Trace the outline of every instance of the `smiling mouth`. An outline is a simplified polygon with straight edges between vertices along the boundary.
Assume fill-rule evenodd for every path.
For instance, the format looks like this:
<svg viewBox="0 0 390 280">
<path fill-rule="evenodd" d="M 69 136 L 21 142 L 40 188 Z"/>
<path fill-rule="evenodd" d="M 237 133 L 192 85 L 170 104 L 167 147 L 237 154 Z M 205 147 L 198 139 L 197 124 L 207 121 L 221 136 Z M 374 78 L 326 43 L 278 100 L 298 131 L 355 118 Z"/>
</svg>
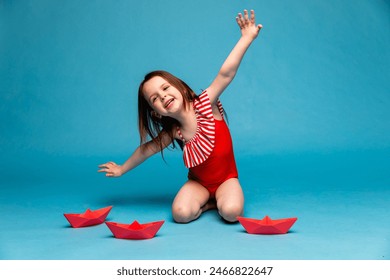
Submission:
<svg viewBox="0 0 390 280">
<path fill-rule="evenodd" d="M 169 100 L 165 103 L 164 108 L 166 108 L 175 100 L 173 98 Z"/>
</svg>

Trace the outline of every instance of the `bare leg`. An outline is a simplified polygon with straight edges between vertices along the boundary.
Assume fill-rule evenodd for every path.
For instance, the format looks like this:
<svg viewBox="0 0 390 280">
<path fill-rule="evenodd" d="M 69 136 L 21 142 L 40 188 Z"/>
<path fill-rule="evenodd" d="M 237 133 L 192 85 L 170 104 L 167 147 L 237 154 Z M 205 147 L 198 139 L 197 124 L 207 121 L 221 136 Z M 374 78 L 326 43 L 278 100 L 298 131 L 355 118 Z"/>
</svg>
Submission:
<svg viewBox="0 0 390 280">
<path fill-rule="evenodd" d="M 222 218 L 229 222 L 237 222 L 237 217 L 243 214 L 244 201 L 244 197 L 242 189 L 239 182 L 237 178 L 232 178 L 221 184 L 221 186 L 216 190 L 216 195 L 217 207 Z"/>
<path fill-rule="evenodd" d="M 201 185 L 197 182 L 192 180 L 188 180 L 179 191 L 176 196 L 173 202 L 172 208 L 172 212 L 174 220 L 179 223 L 187 223 L 196 219 L 200 216 L 201 213 L 211 208 L 208 204 L 209 194 L 208 190 Z"/>
</svg>

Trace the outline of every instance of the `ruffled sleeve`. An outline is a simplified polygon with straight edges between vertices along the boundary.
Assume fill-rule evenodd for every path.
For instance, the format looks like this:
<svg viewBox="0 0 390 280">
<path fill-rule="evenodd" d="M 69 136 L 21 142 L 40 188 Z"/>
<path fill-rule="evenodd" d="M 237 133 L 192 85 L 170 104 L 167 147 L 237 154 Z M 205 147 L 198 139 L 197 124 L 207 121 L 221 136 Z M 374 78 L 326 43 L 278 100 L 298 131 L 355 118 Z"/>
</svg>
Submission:
<svg viewBox="0 0 390 280">
<path fill-rule="evenodd" d="M 210 101 L 209 96 L 205 90 L 193 103 L 197 119 L 197 130 L 193 138 L 185 142 L 183 150 L 183 157 L 185 166 L 188 168 L 194 167 L 204 162 L 209 156 L 214 149 L 215 139 L 215 125 L 214 118 Z M 218 101 L 221 114 L 222 112 L 222 106 Z M 179 129 L 179 134 L 181 134 Z"/>
</svg>

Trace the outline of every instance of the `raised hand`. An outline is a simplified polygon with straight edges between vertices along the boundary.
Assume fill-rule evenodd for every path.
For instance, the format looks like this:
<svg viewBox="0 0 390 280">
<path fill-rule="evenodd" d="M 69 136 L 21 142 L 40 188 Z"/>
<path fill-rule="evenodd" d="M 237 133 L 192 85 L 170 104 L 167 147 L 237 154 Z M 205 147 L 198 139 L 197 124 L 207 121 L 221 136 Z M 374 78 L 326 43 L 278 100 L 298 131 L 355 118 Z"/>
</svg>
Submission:
<svg viewBox="0 0 390 280">
<path fill-rule="evenodd" d="M 244 10 L 244 17 L 240 12 L 236 18 L 237 23 L 241 29 L 241 33 L 243 37 L 247 37 L 253 40 L 257 37 L 262 27 L 262 25 L 260 24 L 256 25 L 255 20 L 255 15 L 254 10 L 250 10 L 250 18 L 247 10 Z"/>
<path fill-rule="evenodd" d="M 98 172 L 105 172 L 107 177 L 118 177 L 122 175 L 123 173 L 122 166 L 115 164 L 117 163 L 111 162 L 110 162 L 103 164 L 99 165 L 99 169 Z"/>
</svg>

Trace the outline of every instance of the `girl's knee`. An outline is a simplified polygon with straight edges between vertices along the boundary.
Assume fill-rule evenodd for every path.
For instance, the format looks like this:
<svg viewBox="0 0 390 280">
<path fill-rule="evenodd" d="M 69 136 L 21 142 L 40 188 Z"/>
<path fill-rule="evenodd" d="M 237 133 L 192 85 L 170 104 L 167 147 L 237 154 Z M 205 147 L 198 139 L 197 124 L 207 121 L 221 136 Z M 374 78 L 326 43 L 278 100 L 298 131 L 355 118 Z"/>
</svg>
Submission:
<svg viewBox="0 0 390 280">
<path fill-rule="evenodd" d="M 197 209 L 191 209 L 191 207 L 178 205 L 172 207 L 172 211 L 173 219 L 178 223 L 186 223 L 190 222 L 195 219 L 200 215 L 200 208 L 196 210 Z"/>
<path fill-rule="evenodd" d="M 221 207 L 218 207 L 219 213 L 223 219 L 229 222 L 236 222 L 237 220 L 237 216 L 241 216 L 243 212 L 243 205 L 242 205 L 239 203 L 232 203 L 226 202 L 223 204 L 219 206 Z"/>
</svg>

